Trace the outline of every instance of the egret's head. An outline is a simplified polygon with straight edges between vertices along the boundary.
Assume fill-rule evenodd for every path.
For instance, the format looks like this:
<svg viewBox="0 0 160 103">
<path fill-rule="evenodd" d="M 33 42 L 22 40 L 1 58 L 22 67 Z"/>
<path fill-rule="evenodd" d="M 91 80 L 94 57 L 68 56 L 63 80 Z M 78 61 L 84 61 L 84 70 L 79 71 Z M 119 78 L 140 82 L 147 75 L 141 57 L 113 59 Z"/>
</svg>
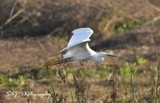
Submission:
<svg viewBox="0 0 160 103">
<path fill-rule="evenodd" d="M 118 56 L 113 55 L 113 53 L 100 52 L 96 54 L 98 55 L 95 57 L 94 58 L 96 62 L 100 62 L 105 60 L 103 59 L 107 56 L 116 57 Z"/>
<path fill-rule="evenodd" d="M 104 58 L 106 54 L 105 52 L 101 52 L 97 53 L 97 54 L 93 56 L 93 59 L 97 62 L 105 61 L 104 60 Z"/>
</svg>

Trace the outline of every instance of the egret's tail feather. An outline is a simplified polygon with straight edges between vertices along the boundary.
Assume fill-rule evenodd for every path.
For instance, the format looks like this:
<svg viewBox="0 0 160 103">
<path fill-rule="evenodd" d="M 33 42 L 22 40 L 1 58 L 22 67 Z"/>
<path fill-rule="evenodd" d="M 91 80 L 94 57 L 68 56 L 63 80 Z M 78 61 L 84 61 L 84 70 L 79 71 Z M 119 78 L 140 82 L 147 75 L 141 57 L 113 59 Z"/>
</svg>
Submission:
<svg viewBox="0 0 160 103">
<path fill-rule="evenodd" d="M 59 64 L 72 61 L 74 60 L 71 58 L 65 58 L 67 59 L 62 59 L 57 61 L 51 60 L 49 60 L 44 64 L 48 67 L 53 66 Z"/>
</svg>

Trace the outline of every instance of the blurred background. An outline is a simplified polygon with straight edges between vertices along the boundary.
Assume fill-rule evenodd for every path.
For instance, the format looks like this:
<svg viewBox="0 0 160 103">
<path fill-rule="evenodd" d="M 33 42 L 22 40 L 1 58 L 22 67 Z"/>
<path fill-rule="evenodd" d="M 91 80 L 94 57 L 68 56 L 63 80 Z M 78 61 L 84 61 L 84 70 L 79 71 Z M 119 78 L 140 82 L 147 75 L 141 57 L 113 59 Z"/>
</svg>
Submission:
<svg viewBox="0 0 160 103">
<path fill-rule="evenodd" d="M 90 102 L 95 103 L 125 103 L 132 102 L 141 103 L 145 102 L 150 103 L 160 101 L 160 59 L 159 61 L 160 53 L 160 0 L 0 0 L 0 93 L 1 103 L 14 103 L 12 102 L 20 103 L 24 102 L 28 103 L 32 102 L 33 103 L 86 103 Z M 106 58 L 105 62 L 96 65 L 94 62 L 80 64 L 79 62 L 75 62 L 58 65 L 47 69 L 44 65 L 47 60 L 57 60 L 61 58 L 60 52 L 59 51 L 65 47 L 72 34 L 71 35 L 72 30 L 82 27 L 89 27 L 93 29 L 94 33 L 91 38 L 92 40 L 89 44 L 95 51 L 104 51 L 108 52 L 113 51 L 115 54 L 123 59 Z M 7 96 L 7 91 L 18 91 L 47 92 L 51 93 L 52 97 L 49 99 L 43 98 L 23 97 L 19 95 L 15 98 L 12 96 Z"/>
</svg>

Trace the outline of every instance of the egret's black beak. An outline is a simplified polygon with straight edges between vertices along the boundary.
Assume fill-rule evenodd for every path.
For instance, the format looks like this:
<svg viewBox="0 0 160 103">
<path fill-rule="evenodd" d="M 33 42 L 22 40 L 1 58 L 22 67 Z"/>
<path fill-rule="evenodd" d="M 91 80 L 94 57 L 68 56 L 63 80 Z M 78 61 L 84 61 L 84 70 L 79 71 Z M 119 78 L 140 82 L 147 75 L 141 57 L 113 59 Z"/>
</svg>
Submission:
<svg viewBox="0 0 160 103">
<path fill-rule="evenodd" d="M 117 56 L 112 54 L 108 54 L 107 56 L 114 57 L 119 57 Z"/>
<path fill-rule="evenodd" d="M 113 54 L 105 53 L 106 56 L 113 57 L 117 57 L 117 58 L 119 57 Z"/>
</svg>

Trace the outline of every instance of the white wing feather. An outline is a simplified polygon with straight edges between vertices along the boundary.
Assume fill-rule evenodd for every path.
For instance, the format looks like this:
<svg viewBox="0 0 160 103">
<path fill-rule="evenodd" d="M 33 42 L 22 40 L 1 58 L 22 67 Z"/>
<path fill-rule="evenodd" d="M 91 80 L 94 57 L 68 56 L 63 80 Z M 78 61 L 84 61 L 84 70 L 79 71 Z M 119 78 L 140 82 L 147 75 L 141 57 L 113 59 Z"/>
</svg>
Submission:
<svg viewBox="0 0 160 103">
<path fill-rule="evenodd" d="M 73 35 L 69 41 L 69 42 L 66 48 L 62 49 L 61 52 L 62 52 L 76 45 L 86 42 L 90 41 L 90 39 L 89 39 L 92 34 L 93 34 L 93 30 L 91 28 L 87 27 L 88 28 L 80 28 L 73 31 L 72 30 Z"/>
<path fill-rule="evenodd" d="M 73 35 L 69 41 L 68 45 L 66 46 L 69 48 L 78 44 L 89 41 L 91 40 L 89 39 L 92 34 L 93 34 L 93 30 L 89 28 L 80 28 L 78 29 L 77 29 L 73 31 L 72 30 Z"/>
</svg>

